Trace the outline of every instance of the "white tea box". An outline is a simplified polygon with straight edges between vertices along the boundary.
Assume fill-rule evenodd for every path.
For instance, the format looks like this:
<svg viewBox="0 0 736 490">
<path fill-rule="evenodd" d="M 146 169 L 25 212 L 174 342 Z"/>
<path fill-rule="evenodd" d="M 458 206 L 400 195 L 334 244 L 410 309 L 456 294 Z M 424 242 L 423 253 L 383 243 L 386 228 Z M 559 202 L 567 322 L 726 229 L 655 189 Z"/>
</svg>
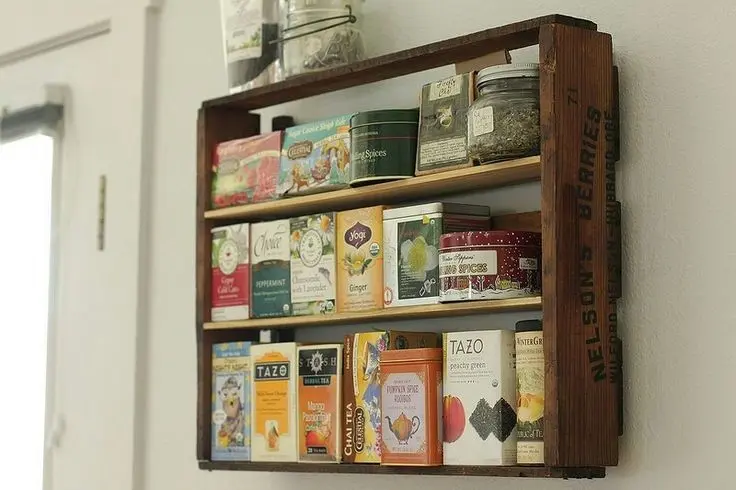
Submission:
<svg viewBox="0 0 736 490">
<path fill-rule="evenodd" d="M 496 330 L 491 331 L 453 332 L 443 334 L 443 445 L 445 465 L 515 465 L 517 458 L 516 423 L 516 394 L 515 335 L 514 331 Z"/>
</svg>

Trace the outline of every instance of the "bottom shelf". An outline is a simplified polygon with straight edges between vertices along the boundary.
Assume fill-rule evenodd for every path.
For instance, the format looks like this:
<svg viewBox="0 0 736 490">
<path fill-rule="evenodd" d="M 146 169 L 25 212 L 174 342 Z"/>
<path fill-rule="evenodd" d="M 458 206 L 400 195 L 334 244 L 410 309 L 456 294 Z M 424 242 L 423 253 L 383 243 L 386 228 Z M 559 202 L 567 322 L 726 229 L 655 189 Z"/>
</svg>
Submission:
<svg viewBox="0 0 736 490">
<path fill-rule="evenodd" d="M 309 473 L 377 474 L 396 475 L 480 476 L 505 477 L 552 478 L 575 479 L 605 478 L 605 467 L 576 467 L 570 468 L 562 467 L 528 466 L 460 466 L 414 467 L 384 466 L 373 464 L 324 464 L 290 463 L 236 462 L 216 462 L 200 461 L 199 465 L 200 469 L 209 470 L 252 471 Z"/>
</svg>

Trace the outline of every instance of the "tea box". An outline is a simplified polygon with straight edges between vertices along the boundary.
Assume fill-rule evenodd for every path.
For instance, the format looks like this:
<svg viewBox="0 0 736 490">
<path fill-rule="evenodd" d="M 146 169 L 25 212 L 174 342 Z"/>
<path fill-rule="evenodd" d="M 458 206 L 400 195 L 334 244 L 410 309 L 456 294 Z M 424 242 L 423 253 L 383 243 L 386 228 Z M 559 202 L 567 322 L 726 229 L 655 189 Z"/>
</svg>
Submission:
<svg viewBox="0 0 736 490">
<path fill-rule="evenodd" d="M 383 308 L 383 206 L 372 207 L 341 212 L 337 213 L 337 278 L 338 282 L 337 295 L 337 312 L 363 311 Z"/>
<path fill-rule="evenodd" d="M 231 141 L 218 144 L 215 153 L 214 174 L 212 184 L 212 208 L 219 208 L 275 199 L 277 196 L 282 138 L 282 132 L 275 132 Z"/>
<path fill-rule="evenodd" d="M 487 230 L 490 226 L 490 209 L 486 206 L 469 205 L 440 202 L 386 210 L 383 214 L 384 222 L 384 305 L 388 307 L 427 304 L 435 304 L 439 302 L 439 256 L 440 236 L 445 233 L 473 230 Z"/>
<path fill-rule="evenodd" d="M 340 415 L 342 380 L 343 344 L 329 344 L 298 347 L 298 366 L 299 383 L 298 388 L 299 462 L 340 462 L 342 453 L 341 448 Z"/>
<path fill-rule="evenodd" d="M 544 357 L 542 323 L 540 320 L 517 321 L 515 334 L 516 348 L 517 403 L 517 464 L 544 464 Z"/>
<path fill-rule="evenodd" d="M 226 321 L 247 319 L 249 317 L 250 289 L 249 246 L 249 225 L 244 224 L 212 228 L 211 287 L 211 321 Z"/>
<path fill-rule="evenodd" d="M 335 312 L 336 289 L 335 226 L 335 213 L 326 213 L 290 219 L 290 240 L 291 258 L 290 262 L 292 315 L 330 314 Z"/>
<path fill-rule="evenodd" d="M 492 331 L 453 332 L 443 334 L 444 369 L 443 412 L 444 465 L 516 465 L 516 398 L 515 344 L 513 331 L 498 330 Z"/>
<path fill-rule="evenodd" d="M 418 152 L 416 162 L 416 174 L 421 175 L 470 166 L 473 166 L 467 150 L 468 110 L 475 98 L 475 76 L 473 72 L 457 75 L 422 86 L 421 99 Z"/>
<path fill-rule="evenodd" d="M 269 222 L 251 224 L 251 246 L 250 250 L 251 260 L 252 293 L 251 306 L 251 318 L 289 316 L 291 312 L 291 294 L 290 223 L 288 219 Z"/>
<path fill-rule="evenodd" d="M 441 348 L 426 348 L 382 352 L 380 361 L 381 403 L 381 411 L 383 419 L 381 429 L 381 465 L 420 466 L 439 466 L 443 464 L 442 420 L 442 362 L 443 352 Z"/>
<path fill-rule="evenodd" d="M 349 335 L 345 337 L 344 349 L 343 424 L 343 461 L 350 463 L 381 463 L 381 433 L 382 421 L 380 400 L 381 392 L 379 373 L 380 353 L 389 350 L 420 348 L 438 348 L 438 334 L 432 333 L 385 331 L 374 331 Z"/>
<path fill-rule="evenodd" d="M 495 230 L 493 231 L 474 231 L 446 234 L 441 236 L 439 253 L 440 269 L 440 301 L 482 300 L 515 298 L 539 295 L 541 291 L 541 233 Z"/>
<path fill-rule="evenodd" d="M 298 427 L 296 419 L 297 408 L 297 371 L 296 364 L 298 343 L 259 344 L 251 346 L 251 424 L 251 461 L 262 461 L 296 462 L 298 451 Z"/>
<path fill-rule="evenodd" d="M 326 191 L 346 187 L 350 179 L 350 120 L 352 113 L 317 122 L 287 128 L 284 133 L 280 167 L 279 186 L 279 195 L 286 196 Z"/>
<path fill-rule="evenodd" d="M 250 405 L 251 389 L 250 342 L 232 342 L 213 345 L 212 360 L 212 437 L 211 456 L 213 461 L 250 461 Z"/>
</svg>

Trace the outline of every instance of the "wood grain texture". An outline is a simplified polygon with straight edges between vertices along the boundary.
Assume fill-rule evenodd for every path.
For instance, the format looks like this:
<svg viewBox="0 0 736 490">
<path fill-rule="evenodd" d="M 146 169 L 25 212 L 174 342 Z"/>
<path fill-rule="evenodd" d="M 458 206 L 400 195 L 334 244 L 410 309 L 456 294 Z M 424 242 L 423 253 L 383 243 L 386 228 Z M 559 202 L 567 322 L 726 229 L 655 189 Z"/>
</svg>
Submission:
<svg viewBox="0 0 736 490">
<path fill-rule="evenodd" d="M 286 198 L 273 201 L 208 211 L 202 214 L 209 220 L 231 222 L 237 220 L 249 221 L 264 220 L 298 216 L 327 211 L 338 211 L 382 204 L 387 205 L 396 204 L 425 198 L 432 199 L 445 195 L 477 190 L 485 190 L 540 179 L 540 156 L 535 156 L 493 164 L 447 171 L 398 181 L 290 198 Z"/>
<path fill-rule="evenodd" d="M 278 83 L 237 94 L 223 97 L 204 102 L 203 107 L 237 107 L 253 110 L 351 87 L 389 79 L 476 58 L 492 52 L 507 49 L 511 50 L 537 44 L 540 27 L 552 24 L 568 25 L 591 30 L 597 29 L 595 23 L 562 15 L 550 15 L 490 29 L 459 37 L 393 53 L 334 69 L 294 77 Z"/>
<path fill-rule="evenodd" d="M 604 478 L 606 469 L 602 467 L 577 467 L 573 468 L 538 466 L 449 466 L 429 467 L 385 466 L 373 464 L 332 464 L 278 463 L 234 462 L 199 462 L 200 469 L 209 470 L 252 471 L 277 472 L 318 473 L 405 475 L 465 476 L 548 478 L 581 479 Z"/>
<path fill-rule="evenodd" d="M 212 223 L 204 220 L 204 211 L 210 207 L 213 159 L 215 147 L 219 142 L 260 134 L 260 116 L 237 109 L 221 108 L 210 108 L 199 110 L 197 132 L 197 158 L 196 245 L 196 314 L 195 327 L 197 338 L 198 407 L 197 416 L 197 456 L 200 460 L 209 459 L 210 449 L 209 435 L 211 376 L 211 346 L 204 345 L 202 335 L 202 324 L 210 320 L 211 290 L 211 233 Z"/>
<path fill-rule="evenodd" d="M 542 301 L 540 297 L 505 299 L 482 301 L 447 303 L 442 304 L 386 308 L 381 310 L 351 313 L 341 313 L 330 315 L 320 315 L 256 319 L 239 321 L 204 323 L 205 330 L 252 329 L 264 329 L 297 328 L 301 327 L 373 323 L 392 321 L 451 317 L 517 311 L 532 311 L 541 309 Z"/>
<path fill-rule="evenodd" d="M 497 230 L 509 230 L 535 232 L 539 233 L 542 231 L 541 220 L 541 211 L 533 211 L 535 212 L 518 213 L 505 215 L 495 216 L 492 217 L 492 229 Z"/>
<path fill-rule="evenodd" d="M 607 329 L 608 299 L 607 291 L 608 275 L 606 241 L 606 150 L 604 113 L 611 111 L 612 93 L 612 45 L 610 35 L 563 25 L 550 25 L 540 28 L 540 66 L 542 151 L 543 312 L 545 367 L 545 463 L 552 466 L 601 466 L 616 465 L 618 460 L 618 419 L 616 411 L 616 384 L 609 381 L 608 375 L 612 366 L 611 344 Z"/>
</svg>

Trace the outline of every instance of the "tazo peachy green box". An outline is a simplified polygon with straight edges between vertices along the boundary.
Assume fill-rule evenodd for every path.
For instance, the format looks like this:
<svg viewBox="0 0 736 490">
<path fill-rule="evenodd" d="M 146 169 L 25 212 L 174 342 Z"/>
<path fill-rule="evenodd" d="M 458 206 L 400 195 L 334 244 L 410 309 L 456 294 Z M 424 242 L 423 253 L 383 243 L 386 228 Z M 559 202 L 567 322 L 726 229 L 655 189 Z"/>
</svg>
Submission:
<svg viewBox="0 0 736 490">
<path fill-rule="evenodd" d="M 291 315 L 290 258 L 290 223 L 288 219 L 252 224 L 250 246 L 252 287 L 251 318 L 257 318 L 287 316 Z"/>
<path fill-rule="evenodd" d="M 296 315 L 330 314 L 335 312 L 336 290 L 335 282 L 336 276 L 335 237 L 335 212 L 292 218 L 290 222 L 291 237 L 290 241 L 291 255 L 291 291 L 292 313 Z"/>
</svg>

